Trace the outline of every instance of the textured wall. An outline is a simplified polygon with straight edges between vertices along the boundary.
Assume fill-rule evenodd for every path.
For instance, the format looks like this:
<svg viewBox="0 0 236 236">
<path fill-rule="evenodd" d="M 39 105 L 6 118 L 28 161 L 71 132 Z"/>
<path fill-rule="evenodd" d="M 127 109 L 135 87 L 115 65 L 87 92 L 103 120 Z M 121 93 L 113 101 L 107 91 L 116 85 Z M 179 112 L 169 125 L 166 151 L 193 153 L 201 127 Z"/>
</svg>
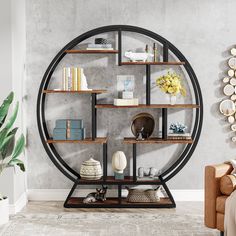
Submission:
<svg viewBox="0 0 236 236">
<path fill-rule="evenodd" d="M 29 161 L 28 172 L 28 188 L 68 188 L 72 185 L 52 164 L 46 154 L 41 143 L 36 125 L 36 94 L 43 75 L 48 65 L 58 51 L 71 40 L 82 33 L 97 27 L 114 24 L 129 24 L 149 29 L 163 36 L 173 43 L 186 57 L 193 67 L 201 85 L 204 101 L 204 122 L 202 134 L 198 145 L 190 161 L 178 175 L 169 182 L 172 189 L 199 189 L 203 187 L 204 165 L 221 162 L 234 157 L 235 147 L 229 140 L 232 135 L 228 126 L 218 112 L 218 103 L 223 98 L 221 80 L 224 71 L 227 67 L 226 60 L 229 56 L 228 50 L 235 42 L 235 31 L 233 27 L 236 17 L 235 13 L 236 1 L 205 1 L 187 0 L 183 1 L 165 0 L 160 1 L 150 0 L 145 1 L 131 0 L 110 1 L 106 0 L 95 1 L 89 0 L 35 0 L 27 2 L 27 105 L 28 145 L 27 152 Z M 134 74 L 136 81 L 136 95 L 141 99 L 145 88 L 142 82 L 145 71 L 143 67 L 115 67 L 115 57 L 111 55 L 107 57 L 80 55 L 68 55 L 61 62 L 58 68 L 53 75 L 54 78 L 50 86 L 54 88 L 60 84 L 61 78 L 61 67 L 69 65 L 73 66 L 80 65 L 84 67 L 90 87 L 96 88 L 106 87 L 110 92 L 107 96 L 98 96 L 102 102 L 111 100 L 115 92 L 116 74 Z M 130 111 L 126 110 L 110 110 L 98 111 L 98 135 L 109 135 L 109 160 L 114 150 L 124 150 L 128 158 L 128 167 L 125 173 L 131 173 L 132 168 L 131 155 L 131 147 L 122 145 L 122 137 L 130 135 L 130 120 L 138 111 L 134 109 Z M 47 101 L 47 117 L 50 130 L 54 127 L 55 119 L 62 117 L 67 118 L 83 118 L 89 134 L 90 120 L 90 106 L 87 106 L 90 97 L 83 95 L 67 96 L 51 95 Z M 138 149 L 138 166 L 155 166 L 159 168 L 176 157 L 181 150 L 181 145 L 160 145 L 154 146 L 148 145 Z M 58 145 L 59 153 L 63 155 L 67 162 L 78 170 L 82 161 L 87 159 L 90 154 L 101 160 L 103 150 L 99 146 L 73 145 Z M 171 113 L 170 122 L 178 120 L 187 123 L 191 128 L 191 112 L 177 111 Z M 125 47 L 132 49 L 145 45 L 147 39 L 143 40 L 136 35 L 133 41 L 129 33 L 125 37 L 127 43 Z M 165 102 L 165 96 L 152 89 L 152 102 L 158 101 Z M 166 68 L 155 67 L 152 71 L 152 78 L 158 73 Z M 103 35 L 111 40 L 115 40 L 115 34 Z M 157 110 L 152 110 L 151 112 L 156 118 L 159 114 Z M 187 96 L 185 103 L 191 101 L 191 96 Z M 155 133 L 158 133 L 158 118 Z"/>
</svg>

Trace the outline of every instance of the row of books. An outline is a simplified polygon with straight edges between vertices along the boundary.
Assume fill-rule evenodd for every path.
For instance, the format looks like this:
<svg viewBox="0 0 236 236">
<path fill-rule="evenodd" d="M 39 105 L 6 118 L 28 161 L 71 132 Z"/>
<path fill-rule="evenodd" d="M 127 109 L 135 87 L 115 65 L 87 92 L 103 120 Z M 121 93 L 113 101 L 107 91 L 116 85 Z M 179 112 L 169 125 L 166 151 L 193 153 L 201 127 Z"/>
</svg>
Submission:
<svg viewBox="0 0 236 236">
<path fill-rule="evenodd" d="M 75 67 L 64 67 L 63 70 L 63 77 L 62 86 L 63 90 L 68 91 L 77 91 L 82 90 L 81 85 L 81 79 L 83 75 L 83 68 Z"/>
</svg>

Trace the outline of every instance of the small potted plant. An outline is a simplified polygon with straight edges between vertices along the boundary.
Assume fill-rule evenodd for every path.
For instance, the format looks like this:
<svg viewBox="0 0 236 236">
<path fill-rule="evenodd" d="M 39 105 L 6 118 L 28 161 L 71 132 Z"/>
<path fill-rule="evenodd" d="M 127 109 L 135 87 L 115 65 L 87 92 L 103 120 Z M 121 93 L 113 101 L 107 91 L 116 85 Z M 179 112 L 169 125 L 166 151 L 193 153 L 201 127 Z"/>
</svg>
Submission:
<svg viewBox="0 0 236 236">
<path fill-rule="evenodd" d="M 25 171 L 25 167 L 23 162 L 18 158 L 24 149 L 25 145 L 25 139 L 22 133 L 16 142 L 15 140 L 15 136 L 18 129 L 17 127 L 15 128 L 12 127 L 16 119 L 18 111 L 19 106 L 18 101 L 12 114 L 9 118 L 7 117 L 10 106 L 13 102 L 14 94 L 15 93 L 11 92 L 6 99 L 5 99 L 0 107 L 0 177 L 5 168 L 12 166 L 19 166 L 22 171 Z M 9 218 L 9 202 L 7 197 L 1 194 L 0 190 L 0 225 L 8 222 Z"/>
<path fill-rule="evenodd" d="M 168 70 L 167 74 L 158 78 L 157 78 L 156 82 L 157 86 L 161 89 L 161 91 L 165 92 L 165 93 L 170 95 L 170 104 L 173 105 L 176 103 L 176 96 L 179 94 L 183 95 L 181 96 L 186 96 L 186 90 L 182 84 L 181 77 L 177 74 L 174 71 L 173 73 L 169 71 Z"/>
</svg>

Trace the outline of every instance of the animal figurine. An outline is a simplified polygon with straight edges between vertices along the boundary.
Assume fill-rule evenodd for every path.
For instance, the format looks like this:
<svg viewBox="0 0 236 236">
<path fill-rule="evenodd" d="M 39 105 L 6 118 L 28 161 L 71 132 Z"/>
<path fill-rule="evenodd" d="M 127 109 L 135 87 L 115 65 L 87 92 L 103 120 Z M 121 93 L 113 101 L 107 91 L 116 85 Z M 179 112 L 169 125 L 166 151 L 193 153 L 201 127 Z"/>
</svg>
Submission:
<svg viewBox="0 0 236 236">
<path fill-rule="evenodd" d="M 148 58 L 152 58 L 154 55 L 150 53 L 142 52 L 138 53 L 130 51 L 126 51 L 124 55 L 133 62 L 139 61 L 143 61 L 143 62 L 147 61 Z"/>
<path fill-rule="evenodd" d="M 143 178 L 144 176 L 148 177 L 153 178 L 157 176 L 158 176 L 158 170 L 156 168 L 152 167 L 148 168 L 140 167 L 138 169 L 138 176 L 139 178 Z"/>
<path fill-rule="evenodd" d="M 96 188 L 96 192 L 89 193 L 83 201 L 83 203 L 87 204 L 92 203 L 98 201 L 102 201 L 103 203 L 106 199 L 106 195 L 107 189 L 109 187 L 106 187 L 102 186 L 102 189 L 100 189 Z"/>
</svg>

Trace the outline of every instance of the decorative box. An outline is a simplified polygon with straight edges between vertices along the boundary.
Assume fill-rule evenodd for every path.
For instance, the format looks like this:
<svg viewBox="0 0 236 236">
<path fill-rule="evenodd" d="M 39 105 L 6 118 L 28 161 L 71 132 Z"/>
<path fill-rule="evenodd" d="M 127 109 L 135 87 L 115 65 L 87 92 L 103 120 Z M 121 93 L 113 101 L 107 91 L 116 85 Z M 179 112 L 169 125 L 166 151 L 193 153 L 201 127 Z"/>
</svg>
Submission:
<svg viewBox="0 0 236 236">
<path fill-rule="evenodd" d="M 79 129 L 68 129 L 54 128 L 53 133 L 53 139 L 56 140 L 81 140 L 85 139 L 86 135 L 86 130 L 85 128 Z"/>
<path fill-rule="evenodd" d="M 56 140 L 66 140 L 67 139 L 66 136 L 66 129 L 62 129 L 54 128 L 53 131 L 53 139 Z"/>
<path fill-rule="evenodd" d="M 79 119 L 58 119 L 60 120 L 56 120 L 56 127 L 54 128 L 64 129 L 62 128 L 67 129 L 65 128 L 70 129 L 79 129 L 83 128 L 83 120 Z"/>
<path fill-rule="evenodd" d="M 86 137 L 85 132 L 86 132 L 85 128 L 81 128 L 83 129 L 67 129 L 67 140 L 81 140 L 85 139 L 85 135 Z"/>
</svg>

